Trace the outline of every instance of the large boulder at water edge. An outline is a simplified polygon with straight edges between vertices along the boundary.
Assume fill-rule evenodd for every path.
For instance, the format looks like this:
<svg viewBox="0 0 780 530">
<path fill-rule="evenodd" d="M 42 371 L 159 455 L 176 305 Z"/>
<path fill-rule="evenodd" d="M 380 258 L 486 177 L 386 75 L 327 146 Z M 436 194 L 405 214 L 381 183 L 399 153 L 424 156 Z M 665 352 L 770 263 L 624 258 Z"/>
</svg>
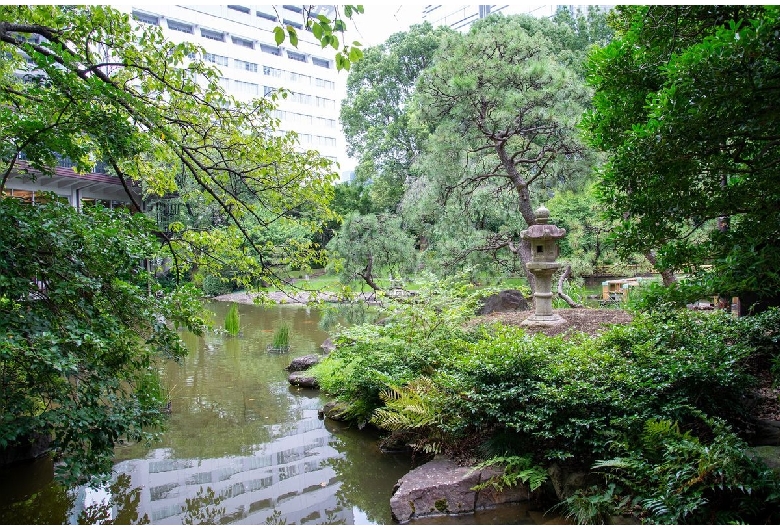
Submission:
<svg viewBox="0 0 780 530">
<path fill-rule="evenodd" d="M 490 487 L 477 492 L 471 488 L 501 473 L 500 469 L 488 468 L 481 470 L 461 466 L 449 460 L 438 458 L 412 470 L 399 480 L 390 502 L 393 517 L 400 523 L 405 523 L 413 519 L 440 515 L 465 514 L 507 503 L 513 503 L 529 500 L 530 493 L 527 487 L 522 485 L 514 488 L 505 488 L 500 492 Z"/>
<path fill-rule="evenodd" d="M 477 310 L 477 315 L 487 315 L 496 312 L 519 311 L 524 311 L 529 309 L 528 303 L 522 292 L 515 290 L 504 290 L 488 297 L 484 299 L 482 307 Z"/>
<path fill-rule="evenodd" d="M 300 371 L 304 371 L 318 363 L 320 359 L 317 355 L 312 354 L 293 359 L 290 363 L 286 368 L 287 371 L 293 372 Z"/>
<path fill-rule="evenodd" d="M 321 345 L 323 352 L 327 355 L 329 354 L 336 349 L 336 347 L 333 341 L 329 336 Z"/>
<path fill-rule="evenodd" d="M 307 374 L 308 373 L 298 371 L 290 373 L 288 377 L 288 382 L 293 385 L 305 388 L 318 388 L 318 383 L 316 379 L 312 376 Z"/>
</svg>

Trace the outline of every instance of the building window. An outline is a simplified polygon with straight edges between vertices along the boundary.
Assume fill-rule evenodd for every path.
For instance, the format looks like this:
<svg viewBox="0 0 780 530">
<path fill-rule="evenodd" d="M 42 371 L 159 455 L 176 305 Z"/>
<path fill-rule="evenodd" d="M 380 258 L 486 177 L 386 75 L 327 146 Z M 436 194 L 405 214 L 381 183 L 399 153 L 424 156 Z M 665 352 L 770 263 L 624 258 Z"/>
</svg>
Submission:
<svg viewBox="0 0 780 530">
<path fill-rule="evenodd" d="M 233 36 L 232 38 L 232 42 L 237 45 L 248 48 L 253 49 L 254 49 L 254 41 L 238 37 Z"/>
<path fill-rule="evenodd" d="M 264 86 L 263 88 L 264 96 L 268 96 L 273 93 L 276 89 L 273 87 L 268 86 Z M 282 112 L 280 111 L 275 111 L 278 112 Z"/>
<path fill-rule="evenodd" d="M 279 78 L 283 77 L 282 76 L 282 70 L 275 68 L 267 66 L 263 66 L 263 74 L 269 76 Z"/>
<path fill-rule="evenodd" d="M 289 80 L 291 81 L 309 85 L 311 84 L 311 76 L 305 74 L 301 74 L 294 72 L 289 72 Z"/>
<path fill-rule="evenodd" d="M 302 8 L 298 6 L 294 5 L 283 5 L 283 8 L 298 14 L 302 14 Z"/>
<path fill-rule="evenodd" d="M 168 28 L 172 30 L 190 34 L 194 34 L 193 27 L 192 25 L 174 21 L 172 20 L 167 20 Z"/>
<path fill-rule="evenodd" d="M 147 24 L 159 26 L 159 17 L 137 11 L 133 11 L 132 14 L 134 19 L 140 22 Z"/>
<path fill-rule="evenodd" d="M 287 51 L 288 58 L 297 61 L 302 62 L 306 62 L 306 56 L 307 55 L 296 52 L 291 51 Z"/>
<path fill-rule="evenodd" d="M 227 5 L 228 9 L 238 11 L 247 14 L 248 14 L 252 11 L 247 7 L 239 5 Z"/>
<path fill-rule="evenodd" d="M 329 60 L 312 57 L 312 64 L 329 69 L 330 67 L 330 62 Z"/>
<path fill-rule="evenodd" d="M 233 59 L 233 64 L 235 68 L 241 69 L 256 73 L 258 70 L 258 65 L 255 63 L 245 61 L 237 59 Z"/>
<path fill-rule="evenodd" d="M 283 19 L 283 23 L 286 25 L 292 26 L 292 27 L 300 30 L 303 29 L 303 25 L 300 23 L 292 21 L 288 19 Z"/>
<path fill-rule="evenodd" d="M 235 80 L 234 79 L 233 84 L 235 91 L 252 95 L 259 95 L 259 85 L 252 83 Z"/>
<path fill-rule="evenodd" d="M 312 104 L 312 96 L 306 94 L 293 92 L 290 96 L 290 101 L 297 103 L 305 104 L 309 105 Z"/>
<path fill-rule="evenodd" d="M 260 44 L 260 48 L 262 52 L 277 56 L 281 56 L 281 49 L 278 47 L 268 45 L 264 44 Z"/>
<path fill-rule="evenodd" d="M 277 17 L 274 15 L 266 13 L 260 11 L 256 11 L 256 15 L 261 18 L 275 22 L 277 21 Z"/>
<path fill-rule="evenodd" d="M 316 78 L 315 81 L 315 86 L 328 89 L 335 90 L 335 83 L 332 81 Z"/>
<path fill-rule="evenodd" d="M 210 53 L 204 53 L 204 59 L 209 62 L 222 66 L 228 66 L 228 57 Z"/>
<path fill-rule="evenodd" d="M 330 109 L 335 109 L 335 100 L 333 100 L 326 98 L 316 97 L 315 103 L 317 107 L 320 107 Z"/>
<path fill-rule="evenodd" d="M 224 42 L 225 38 L 224 33 L 205 29 L 201 29 L 201 36 L 208 39 L 217 41 Z"/>
</svg>

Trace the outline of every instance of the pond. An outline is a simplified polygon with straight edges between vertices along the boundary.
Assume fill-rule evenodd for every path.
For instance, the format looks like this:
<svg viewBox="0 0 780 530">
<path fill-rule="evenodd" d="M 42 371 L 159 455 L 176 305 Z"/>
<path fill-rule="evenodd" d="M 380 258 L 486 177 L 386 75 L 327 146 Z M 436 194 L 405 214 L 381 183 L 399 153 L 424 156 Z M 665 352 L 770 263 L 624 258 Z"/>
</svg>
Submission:
<svg viewBox="0 0 780 530">
<path fill-rule="evenodd" d="M 183 333 L 190 355 L 180 364 L 166 365 L 162 378 L 170 394 L 171 410 L 169 426 L 159 442 L 150 447 L 141 444 L 117 447 L 113 484 L 103 489 L 78 488 L 69 491 L 52 483 L 52 463 L 46 459 L 0 471 L 0 524 L 88 524 L 111 522 L 122 524 L 150 523 L 155 524 L 235 523 L 240 524 L 392 524 L 389 501 L 395 482 L 410 469 L 409 455 L 380 453 L 373 434 L 317 418 L 323 401 L 318 392 L 289 386 L 285 369 L 292 358 L 318 352 L 327 334 L 318 328 L 319 315 L 316 310 L 299 307 L 239 305 L 242 337 L 211 334 L 201 337 Z M 281 323 L 290 325 L 290 352 L 268 353 L 266 348 Z M 214 315 L 214 324 L 221 326 L 228 308 L 227 303 L 210 303 L 207 307 Z"/>
<path fill-rule="evenodd" d="M 171 413 L 167 430 L 153 446 L 141 444 L 116 447 L 113 483 L 102 489 L 83 487 L 68 490 L 53 482 L 53 464 L 46 458 L 0 470 L 0 524 L 356 524 L 393 524 L 389 503 L 395 483 L 411 468 L 410 455 L 381 453 L 375 433 L 317 417 L 325 399 L 316 391 L 289 386 L 285 368 L 294 357 L 321 352 L 320 346 L 328 335 L 318 328 L 320 313 L 303 307 L 238 305 L 242 334 L 238 337 L 209 333 L 201 338 L 184 332 L 182 337 L 190 353 L 181 364 L 171 363 L 164 367 L 163 382 L 170 395 Z M 417 524 L 562 524 L 566 521 L 534 510 L 523 503 L 466 516 L 420 519 Z M 266 351 L 274 333 L 283 323 L 290 327 L 290 351 L 282 354 Z M 216 326 L 222 326 L 230 304 L 216 302 L 207 304 Z"/>
</svg>

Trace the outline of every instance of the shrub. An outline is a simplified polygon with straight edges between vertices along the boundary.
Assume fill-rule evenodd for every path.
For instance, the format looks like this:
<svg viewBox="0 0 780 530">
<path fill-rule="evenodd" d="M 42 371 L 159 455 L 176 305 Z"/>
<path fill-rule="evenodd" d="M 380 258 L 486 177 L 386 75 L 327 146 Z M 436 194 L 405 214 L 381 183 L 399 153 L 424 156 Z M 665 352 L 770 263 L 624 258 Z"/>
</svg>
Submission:
<svg viewBox="0 0 780 530">
<path fill-rule="evenodd" d="M 602 521 L 605 508 L 584 510 L 584 506 L 599 502 L 608 493 L 612 500 L 611 513 L 633 515 L 645 523 L 662 524 L 723 524 L 737 522 L 772 523 L 778 504 L 778 480 L 774 473 L 756 460 L 744 442 L 722 421 L 701 416 L 702 421 L 709 429 L 708 442 L 681 430 L 676 422 L 663 419 L 651 419 L 646 422 L 638 446 L 620 456 L 596 464 L 595 469 L 602 470 L 608 485 L 576 494 L 566 501 L 570 514 L 576 515 L 579 523 L 594 523 Z"/>
</svg>

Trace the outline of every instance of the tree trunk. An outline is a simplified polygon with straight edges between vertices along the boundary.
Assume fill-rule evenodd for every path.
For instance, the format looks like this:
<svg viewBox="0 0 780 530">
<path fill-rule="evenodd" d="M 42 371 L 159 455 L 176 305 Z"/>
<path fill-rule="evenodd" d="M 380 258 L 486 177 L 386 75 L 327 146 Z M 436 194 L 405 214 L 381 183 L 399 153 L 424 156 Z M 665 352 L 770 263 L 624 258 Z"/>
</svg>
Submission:
<svg viewBox="0 0 780 530">
<path fill-rule="evenodd" d="M 567 295 L 563 291 L 563 285 L 564 281 L 570 277 L 571 273 L 571 265 L 567 264 L 564 271 L 560 276 L 558 282 L 558 286 L 557 293 L 570 307 L 575 308 L 579 308 L 584 306 L 575 302 Z"/>
<path fill-rule="evenodd" d="M 535 291 L 535 277 L 528 269 L 526 264 L 531 261 L 532 254 L 531 251 L 530 241 L 525 240 L 521 240 L 518 246 L 510 242 L 509 247 L 511 251 L 517 254 L 520 259 L 523 270 L 532 293 Z"/>
<path fill-rule="evenodd" d="M 677 282 L 677 279 L 675 275 L 673 270 L 669 269 L 662 270 L 658 270 L 657 263 L 657 258 L 655 252 L 651 250 L 652 251 L 646 251 L 644 255 L 654 268 L 661 274 L 664 286 L 669 286 Z"/>
<path fill-rule="evenodd" d="M 380 287 L 374 281 L 372 272 L 373 266 L 373 256 L 368 256 L 368 262 L 363 272 L 359 274 L 368 285 L 375 291 L 381 291 Z"/>
</svg>

